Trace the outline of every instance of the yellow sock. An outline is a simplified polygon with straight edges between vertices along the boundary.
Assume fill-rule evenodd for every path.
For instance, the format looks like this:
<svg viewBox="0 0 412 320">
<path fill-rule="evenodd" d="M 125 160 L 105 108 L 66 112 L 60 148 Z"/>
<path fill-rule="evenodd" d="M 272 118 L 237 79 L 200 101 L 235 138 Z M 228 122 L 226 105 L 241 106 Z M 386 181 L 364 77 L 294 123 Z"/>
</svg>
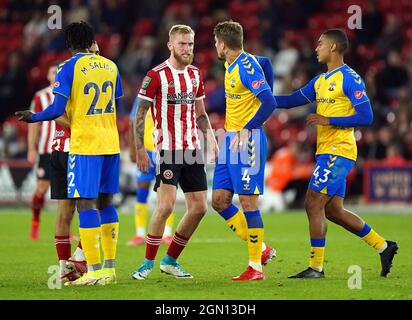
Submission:
<svg viewBox="0 0 412 320">
<path fill-rule="evenodd" d="M 324 255 L 326 242 L 326 238 L 312 238 L 310 239 L 311 243 L 311 254 L 310 256 L 309 267 L 318 271 L 323 271 Z"/>
<path fill-rule="evenodd" d="M 387 247 L 387 243 L 386 243 L 385 239 L 378 234 L 366 223 L 365 222 L 363 229 L 359 232 L 355 234 L 362 238 L 365 242 L 376 250 L 380 253 Z"/>
<path fill-rule="evenodd" d="M 95 228 L 79 228 L 80 237 L 83 249 L 86 259 L 88 265 L 96 265 L 101 263 L 100 252 L 100 245 L 101 227 L 97 227 Z"/>
<path fill-rule="evenodd" d="M 249 264 L 254 263 L 253 267 L 256 264 L 261 265 L 262 245 L 264 233 L 264 229 L 262 228 L 249 228 L 248 230 L 247 228 L 248 241 L 247 241 L 249 257 Z"/>
<path fill-rule="evenodd" d="M 385 239 L 382 237 L 372 229 L 371 230 L 368 234 L 361 238 L 365 241 L 365 242 L 379 252 L 381 251 L 381 249 L 386 243 Z"/>
<path fill-rule="evenodd" d="M 118 240 L 119 222 L 115 222 L 113 223 L 102 224 L 101 227 L 102 247 L 104 256 L 104 260 L 114 260 L 116 257 L 117 242 Z"/>
<path fill-rule="evenodd" d="M 169 217 L 166 221 L 166 224 L 164 232 L 163 237 L 172 236 L 173 230 L 173 226 L 175 217 L 175 213 L 173 212 L 172 212 Z"/>
<path fill-rule="evenodd" d="M 148 213 L 148 205 L 145 203 L 136 203 L 135 208 L 135 219 L 136 235 L 144 237 L 146 234 L 147 217 Z"/>
<path fill-rule="evenodd" d="M 227 220 L 226 219 L 227 224 L 231 230 L 233 230 L 238 236 L 240 238 L 245 241 L 247 240 L 247 236 L 248 232 L 247 222 L 246 218 L 244 214 L 241 210 L 238 210 L 237 213 Z"/>
<path fill-rule="evenodd" d="M 311 247 L 311 254 L 309 263 L 309 267 L 318 271 L 322 271 L 323 270 L 323 266 L 324 258 L 325 247 Z"/>
</svg>

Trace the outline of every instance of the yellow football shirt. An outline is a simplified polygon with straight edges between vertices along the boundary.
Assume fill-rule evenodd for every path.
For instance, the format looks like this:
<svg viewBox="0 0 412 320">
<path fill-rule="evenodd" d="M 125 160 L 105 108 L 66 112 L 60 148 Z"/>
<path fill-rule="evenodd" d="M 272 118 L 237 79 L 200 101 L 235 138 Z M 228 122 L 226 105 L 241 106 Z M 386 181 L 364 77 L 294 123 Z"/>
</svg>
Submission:
<svg viewBox="0 0 412 320">
<path fill-rule="evenodd" d="M 311 102 L 316 101 L 316 112 L 321 115 L 327 117 L 344 117 L 354 115 L 356 112 L 354 106 L 369 100 L 366 91 L 364 83 L 361 77 L 351 68 L 344 64 L 344 65 L 330 72 L 319 75 L 310 81 L 304 88 L 300 89 L 303 95 Z M 354 128 L 350 128 L 333 126 L 317 126 L 317 149 L 316 154 L 331 154 L 345 157 L 352 160 L 356 160 L 357 156 L 357 149 Z"/>
<path fill-rule="evenodd" d="M 110 60 L 100 56 L 88 53 L 78 53 L 60 65 L 57 72 L 53 93 L 63 95 L 68 99 L 66 111 L 71 124 L 71 134 L 70 153 L 84 155 L 105 155 L 116 154 L 120 152 L 119 139 L 116 121 L 116 105 L 115 100 L 123 96 L 123 91 L 118 70 L 116 64 Z"/>
<path fill-rule="evenodd" d="M 242 130 L 245 126 L 255 115 L 260 107 L 261 103 L 257 97 L 263 90 L 271 90 L 267 82 L 263 71 L 255 56 L 254 56 L 243 51 L 230 66 L 226 61 L 225 85 L 226 107 L 226 115 L 225 130 L 233 132 Z"/>
</svg>

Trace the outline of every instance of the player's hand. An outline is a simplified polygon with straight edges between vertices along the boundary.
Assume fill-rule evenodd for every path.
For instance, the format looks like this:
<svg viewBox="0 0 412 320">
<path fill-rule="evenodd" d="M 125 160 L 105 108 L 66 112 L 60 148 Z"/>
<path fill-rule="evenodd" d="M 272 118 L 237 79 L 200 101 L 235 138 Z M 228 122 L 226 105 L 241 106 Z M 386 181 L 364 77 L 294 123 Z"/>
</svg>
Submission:
<svg viewBox="0 0 412 320">
<path fill-rule="evenodd" d="M 309 114 L 306 119 L 307 123 L 310 125 L 318 125 L 325 126 L 330 125 L 329 118 L 318 114 Z"/>
<path fill-rule="evenodd" d="M 137 150 L 136 157 L 137 158 L 136 160 L 137 166 L 140 171 L 144 173 L 148 173 L 148 167 L 151 166 L 153 167 L 153 164 L 152 164 L 148 155 L 145 149 L 144 148 L 140 148 L 142 149 Z"/>
<path fill-rule="evenodd" d="M 29 123 L 33 123 L 32 117 L 33 113 L 31 111 L 27 110 L 23 111 L 19 111 L 15 112 L 15 117 L 16 115 L 19 121 L 23 121 Z"/>
<path fill-rule="evenodd" d="M 35 164 L 37 157 L 37 150 L 35 149 L 29 149 L 28 152 L 27 159 L 30 164 L 33 165 Z"/>
<path fill-rule="evenodd" d="M 219 148 L 217 143 L 215 139 L 214 138 L 209 140 L 208 139 L 207 145 L 208 143 L 207 157 L 208 161 L 206 162 L 211 163 L 215 163 L 218 157 L 219 153 Z"/>
<path fill-rule="evenodd" d="M 251 135 L 251 133 L 248 129 L 244 129 L 239 132 L 235 136 L 232 140 L 230 144 L 229 149 L 233 152 L 245 151 L 247 148 L 248 141 Z"/>
<path fill-rule="evenodd" d="M 129 153 L 130 157 L 130 161 L 132 162 L 136 162 L 137 161 L 136 156 L 136 152 L 130 151 Z"/>
</svg>

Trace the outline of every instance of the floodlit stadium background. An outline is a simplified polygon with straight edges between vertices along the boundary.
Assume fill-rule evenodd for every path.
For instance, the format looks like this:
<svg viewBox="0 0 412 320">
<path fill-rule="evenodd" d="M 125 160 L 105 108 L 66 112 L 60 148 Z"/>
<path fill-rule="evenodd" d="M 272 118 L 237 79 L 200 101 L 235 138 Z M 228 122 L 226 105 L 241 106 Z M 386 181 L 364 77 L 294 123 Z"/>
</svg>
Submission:
<svg viewBox="0 0 412 320">
<path fill-rule="evenodd" d="M 71 22 L 85 20 L 94 26 L 101 54 L 115 61 L 120 69 L 125 93 L 123 102 L 118 109 L 118 121 L 122 150 L 122 195 L 118 201 L 134 193 L 134 165 L 129 161 L 127 134 L 130 110 L 138 88 L 147 71 L 167 58 L 169 54 L 166 46 L 168 30 L 174 24 L 188 24 L 196 31 L 194 64 L 202 70 L 205 80 L 207 110 L 214 128 L 223 128 L 225 106 L 223 82 L 224 69 L 215 52 L 212 30 L 216 22 L 231 19 L 241 22 L 245 31 L 245 50 L 251 53 L 271 57 L 274 66 L 276 94 L 287 94 L 301 87 L 317 74 L 326 70 L 317 62 L 314 50 L 319 35 L 328 28 L 345 28 L 351 45 L 345 61 L 365 79 L 375 118 L 372 126 L 356 130 L 359 155 L 356 167 L 348 179 L 347 200 L 355 204 L 379 202 L 412 203 L 412 147 L 412 1 L 403 0 L 351 1 L 238 0 L 228 1 L 206 0 L 194 2 L 189 0 L 169 1 L 155 0 L 145 1 L 117 0 L 28 1 L 0 0 L 0 205 L 28 203 L 35 187 L 35 173 L 26 160 L 27 148 L 27 124 L 17 122 L 13 115 L 14 111 L 28 109 L 33 93 L 47 85 L 46 73 L 50 62 L 64 60 L 70 56 L 66 49 L 61 30 L 50 30 L 47 24 L 53 14 L 48 14 L 49 5 L 60 5 L 63 15 L 63 27 Z M 267 178 L 280 173 L 271 170 L 278 167 L 279 158 L 273 158 L 281 147 L 294 150 L 293 165 L 295 175 L 282 174 L 285 180 L 279 185 L 268 184 L 267 190 L 271 195 L 281 191 L 286 197 L 285 207 L 302 208 L 302 200 L 313 165 L 316 133 L 313 127 L 305 126 L 305 116 L 314 111 L 314 105 L 286 111 L 276 111 L 265 126 L 269 142 Z M 362 15 L 354 22 L 361 23 L 361 29 L 348 29 L 348 20 L 358 11 L 347 11 L 351 5 L 358 5 Z M 267 209 L 277 209 L 274 197 L 265 196 Z"/>
</svg>

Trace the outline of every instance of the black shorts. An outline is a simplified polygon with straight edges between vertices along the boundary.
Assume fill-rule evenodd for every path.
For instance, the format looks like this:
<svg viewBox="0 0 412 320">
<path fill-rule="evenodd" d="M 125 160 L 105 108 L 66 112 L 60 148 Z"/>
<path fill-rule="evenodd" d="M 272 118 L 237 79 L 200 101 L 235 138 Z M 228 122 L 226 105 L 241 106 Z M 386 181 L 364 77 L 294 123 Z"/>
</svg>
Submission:
<svg viewBox="0 0 412 320">
<path fill-rule="evenodd" d="M 68 152 L 53 151 L 51 155 L 51 199 L 55 199 L 60 200 L 68 199 L 67 194 L 68 190 L 67 183 L 67 170 L 68 156 Z"/>
<path fill-rule="evenodd" d="M 39 156 L 39 160 L 37 172 L 37 179 L 42 180 L 50 180 L 51 168 L 50 163 L 51 155 L 49 154 L 42 154 Z"/>
<path fill-rule="evenodd" d="M 166 151 L 162 150 L 156 157 L 156 181 L 154 187 L 155 192 L 160 185 L 160 183 L 177 186 L 179 184 L 184 193 L 203 191 L 207 190 L 207 182 L 205 168 L 201 151 L 197 150 L 175 151 Z"/>
</svg>

